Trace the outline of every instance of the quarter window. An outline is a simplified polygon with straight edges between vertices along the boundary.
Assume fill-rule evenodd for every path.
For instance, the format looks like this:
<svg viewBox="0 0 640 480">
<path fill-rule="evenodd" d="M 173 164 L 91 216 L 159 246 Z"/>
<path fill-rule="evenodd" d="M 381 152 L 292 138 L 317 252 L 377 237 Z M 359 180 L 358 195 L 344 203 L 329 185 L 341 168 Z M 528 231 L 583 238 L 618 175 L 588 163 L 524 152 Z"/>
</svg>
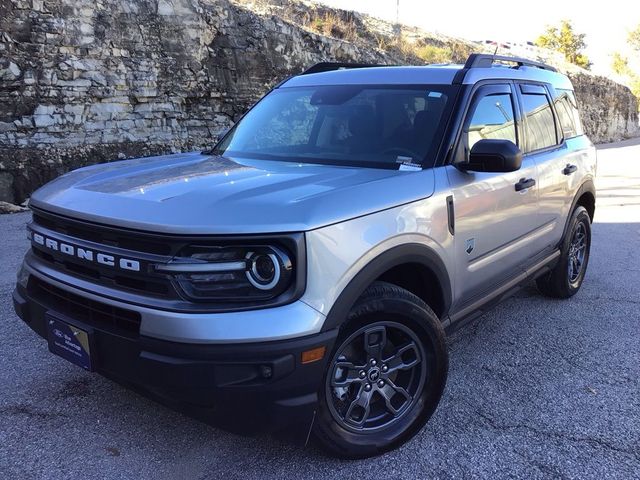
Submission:
<svg viewBox="0 0 640 480">
<path fill-rule="evenodd" d="M 562 129 L 564 138 L 570 138 L 584 134 L 576 101 L 574 94 L 571 90 L 565 90 L 557 89 L 558 96 L 555 100 L 556 110 L 558 114 L 560 125 Z"/>
<path fill-rule="evenodd" d="M 505 139 L 517 144 L 516 131 L 514 121 L 514 111 L 510 94 L 493 94 L 486 96 L 479 100 L 472 115 L 467 131 L 467 144 L 470 150 L 479 140 L 486 139 Z"/>
<path fill-rule="evenodd" d="M 555 108 L 557 113 L 560 126 L 564 138 L 571 138 L 576 136 L 576 131 L 573 118 L 571 114 L 565 97 L 560 97 L 555 100 Z"/>
<path fill-rule="evenodd" d="M 525 117 L 526 145 L 527 143 L 526 151 L 529 152 L 553 146 L 558 144 L 553 113 L 547 96 L 543 94 L 535 94 L 523 93 L 522 97 Z"/>
</svg>

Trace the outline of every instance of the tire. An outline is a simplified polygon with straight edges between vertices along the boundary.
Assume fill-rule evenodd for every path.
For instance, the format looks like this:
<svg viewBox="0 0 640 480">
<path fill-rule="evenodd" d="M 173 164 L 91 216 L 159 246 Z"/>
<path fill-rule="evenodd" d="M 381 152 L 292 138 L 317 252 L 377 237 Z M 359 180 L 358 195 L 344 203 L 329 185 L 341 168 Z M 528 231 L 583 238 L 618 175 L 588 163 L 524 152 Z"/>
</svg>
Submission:
<svg viewBox="0 0 640 480">
<path fill-rule="evenodd" d="M 540 292 L 549 297 L 565 299 L 575 295 L 582 285 L 586 272 L 589 260 L 591 241 L 591 224 L 589 215 L 585 207 L 579 206 L 572 213 L 566 235 L 562 242 L 560 259 L 552 271 L 536 280 L 537 286 Z"/>
<path fill-rule="evenodd" d="M 367 289 L 352 308 L 336 343 L 319 394 L 319 405 L 313 429 L 314 437 L 321 447 L 334 456 L 353 459 L 379 455 L 404 443 L 418 433 L 435 411 L 445 387 L 448 369 L 448 354 L 445 334 L 440 321 L 426 303 L 408 291 L 388 283 L 376 282 Z"/>
</svg>

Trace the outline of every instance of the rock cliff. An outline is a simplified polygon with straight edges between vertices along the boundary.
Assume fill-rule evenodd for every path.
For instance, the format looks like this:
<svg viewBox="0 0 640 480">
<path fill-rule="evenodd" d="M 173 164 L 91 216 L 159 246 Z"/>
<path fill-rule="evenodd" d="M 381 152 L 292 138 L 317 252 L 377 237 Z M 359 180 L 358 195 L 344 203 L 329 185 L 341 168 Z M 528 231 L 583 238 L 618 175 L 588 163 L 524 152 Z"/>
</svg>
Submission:
<svg viewBox="0 0 640 480">
<path fill-rule="evenodd" d="M 195 149 L 210 145 L 218 132 L 230 126 L 251 104 L 279 80 L 314 63 L 329 60 L 387 63 L 422 61 L 401 47 L 385 46 L 380 42 L 393 32 L 367 36 L 358 31 L 353 39 L 328 28 L 327 36 L 312 32 L 298 17 L 277 14 L 289 1 L 258 2 L 213 0 L 0 0 L 0 201 L 20 203 L 39 185 L 73 168 L 92 163 L 173 151 Z M 633 135 L 638 124 L 636 99 L 623 87 L 610 81 L 585 75 L 576 77 L 577 94 L 584 108 L 585 124 L 595 141 L 605 141 Z M 371 21 L 358 17 L 363 31 L 371 32 Z M 311 6 L 295 3 L 298 16 Z M 461 55 L 471 46 L 459 41 Z"/>
</svg>

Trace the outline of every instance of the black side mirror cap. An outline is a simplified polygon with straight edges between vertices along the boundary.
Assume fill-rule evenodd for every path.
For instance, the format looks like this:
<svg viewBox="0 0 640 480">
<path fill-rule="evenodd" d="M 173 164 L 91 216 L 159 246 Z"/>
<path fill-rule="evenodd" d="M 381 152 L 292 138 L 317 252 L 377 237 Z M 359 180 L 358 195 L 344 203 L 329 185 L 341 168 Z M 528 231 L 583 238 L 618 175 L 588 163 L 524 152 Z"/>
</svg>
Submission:
<svg viewBox="0 0 640 480">
<path fill-rule="evenodd" d="M 519 170 L 522 164 L 522 152 L 511 140 L 497 139 L 482 139 L 475 143 L 470 152 L 469 161 L 459 165 L 462 169 L 470 171 L 487 172 L 511 172 Z"/>
</svg>

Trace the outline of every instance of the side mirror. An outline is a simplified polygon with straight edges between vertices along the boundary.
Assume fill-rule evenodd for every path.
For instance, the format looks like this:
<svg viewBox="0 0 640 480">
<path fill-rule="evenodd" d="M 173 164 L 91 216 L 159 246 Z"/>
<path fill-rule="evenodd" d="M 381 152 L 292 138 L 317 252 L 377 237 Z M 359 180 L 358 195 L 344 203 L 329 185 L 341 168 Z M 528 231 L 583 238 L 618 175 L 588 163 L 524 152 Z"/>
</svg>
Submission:
<svg viewBox="0 0 640 480">
<path fill-rule="evenodd" d="M 522 152 L 512 141 L 500 139 L 483 139 L 474 144 L 470 152 L 469 161 L 459 165 L 465 170 L 483 172 L 512 172 L 520 169 L 522 162 Z"/>
</svg>

